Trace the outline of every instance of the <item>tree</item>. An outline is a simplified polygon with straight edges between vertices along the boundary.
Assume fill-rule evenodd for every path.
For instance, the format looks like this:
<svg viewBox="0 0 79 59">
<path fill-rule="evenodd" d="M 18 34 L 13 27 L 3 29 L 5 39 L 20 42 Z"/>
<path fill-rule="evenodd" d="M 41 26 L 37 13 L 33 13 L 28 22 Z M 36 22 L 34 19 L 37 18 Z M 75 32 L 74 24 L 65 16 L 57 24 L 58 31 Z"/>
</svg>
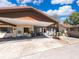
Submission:
<svg viewBox="0 0 79 59">
<path fill-rule="evenodd" d="M 73 13 L 67 18 L 66 19 L 64 22 L 66 24 L 75 25 L 79 24 L 79 12 L 75 12 Z"/>
</svg>

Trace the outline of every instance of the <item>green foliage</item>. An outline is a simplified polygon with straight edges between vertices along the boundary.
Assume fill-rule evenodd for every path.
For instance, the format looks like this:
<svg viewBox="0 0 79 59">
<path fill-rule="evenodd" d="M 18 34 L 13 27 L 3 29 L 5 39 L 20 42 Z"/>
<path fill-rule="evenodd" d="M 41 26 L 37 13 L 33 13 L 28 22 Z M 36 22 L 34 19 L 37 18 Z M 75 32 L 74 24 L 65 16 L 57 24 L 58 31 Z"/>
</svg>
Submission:
<svg viewBox="0 0 79 59">
<path fill-rule="evenodd" d="M 79 12 L 75 12 L 71 14 L 64 22 L 66 24 L 75 25 L 79 24 Z"/>
</svg>

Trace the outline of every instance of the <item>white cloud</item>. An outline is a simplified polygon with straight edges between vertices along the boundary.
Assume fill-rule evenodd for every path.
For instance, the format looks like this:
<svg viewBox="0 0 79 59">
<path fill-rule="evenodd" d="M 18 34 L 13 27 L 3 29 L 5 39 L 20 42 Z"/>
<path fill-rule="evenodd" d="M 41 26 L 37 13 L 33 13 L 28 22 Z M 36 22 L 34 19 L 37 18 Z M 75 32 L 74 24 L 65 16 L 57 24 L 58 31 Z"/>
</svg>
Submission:
<svg viewBox="0 0 79 59">
<path fill-rule="evenodd" d="M 51 0 L 51 4 L 72 4 L 74 0 Z"/>
<path fill-rule="evenodd" d="M 60 17 L 61 22 L 63 22 L 66 18 L 67 17 Z"/>
<path fill-rule="evenodd" d="M 7 7 L 16 6 L 16 4 L 13 4 L 7 0 L 0 0 L 0 7 Z"/>
<path fill-rule="evenodd" d="M 76 10 L 73 10 L 71 6 L 63 6 L 61 7 L 57 10 L 51 10 L 51 9 L 46 12 L 44 12 L 51 16 L 54 14 L 56 14 L 60 16 L 68 16 L 74 12 Z"/>
<path fill-rule="evenodd" d="M 45 0 L 17 0 L 17 3 L 25 4 L 26 3 L 31 3 L 36 4 L 40 4 Z"/>
<path fill-rule="evenodd" d="M 18 3 L 23 3 L 21 4 L 28 3 L 32 2 L 32 0 L 17 0 Z"/>
<path fill-rule="evenodd" d="M 53 17 L 56 16 L 56 18 L 57 18 L 63 21 L 64 19 L 66 19 L 66 17 L 67 17 L 72 14 L 72 13 L 75 12 L 75 10 L 73 10 L 71 6 L 62 6 L 62 7 L 60 7 L 58 10 L 53 10 L 51 9 L 46 12 L 43 12 L 49 15 L 49 16 L 53 16 Z M 57 16 L 56 16 L 57 15 Z"/>
<path fill-rule="evenodd" d="M 79 0 L 76 1 L 78 2 L 76 2 L 79 7 Z"/>
<path fill-rule="evenodd" d="M 27 4 L 21 4 L 18 6 L 27 6 Z"/>
<path fill-rule="evenodd" d="M 46 12 L 43 12 L 49 15 L 50 16 L 55 15 L 53 14 L 58 14 L 56 13 L 57 11 L 58 10 L 53 10 L 51 9 Z"/>
<path fill-rule="evenodd" d="M 36 4 L 40 4 L 45 0 L 34 0 L 33 3 Z"/>
</svg>

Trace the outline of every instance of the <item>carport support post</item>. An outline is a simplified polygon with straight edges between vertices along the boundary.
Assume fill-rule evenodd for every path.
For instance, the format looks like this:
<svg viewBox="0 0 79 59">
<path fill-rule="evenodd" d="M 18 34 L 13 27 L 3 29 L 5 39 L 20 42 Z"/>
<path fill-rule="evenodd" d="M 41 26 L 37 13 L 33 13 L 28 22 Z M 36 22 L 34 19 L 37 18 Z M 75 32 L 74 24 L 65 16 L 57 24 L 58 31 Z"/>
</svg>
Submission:
<svg viewBox="0 0 79 59">
<path fill-rule="evenodd" d="M 59 29 L 59 25 L 60 24 L 56 23 L 54 25 L 54 35 L 52 36 L 57 37 L 58 37 L 59 33 L 58 35 Z"/>
<path fill-rule="evenodd" d="M 59 24 L 57 24 L 56 27 L 56 35 L 58 38 L 59 34 Z"/>
<path fill-rule="evenodd" d="M 16 37 L 16 27 L 13 27 L 13 33 L 12 37 Z"/>
</svg>

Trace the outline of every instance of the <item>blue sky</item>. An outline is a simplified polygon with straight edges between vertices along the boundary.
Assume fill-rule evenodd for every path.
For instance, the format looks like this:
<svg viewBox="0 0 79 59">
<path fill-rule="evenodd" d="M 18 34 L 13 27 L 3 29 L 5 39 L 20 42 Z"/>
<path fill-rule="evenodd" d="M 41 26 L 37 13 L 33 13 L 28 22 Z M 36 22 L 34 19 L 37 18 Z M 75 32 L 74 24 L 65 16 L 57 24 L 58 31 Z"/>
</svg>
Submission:
<svg viewBox="0 0 79 59">
<path fill-rule="evenodd" d="M 42 11 L 50 16 L 54 16 L 54 15 L 59 17 L 61 21 L 62 20 L 63 20 L 74 12 L 79 12 L 79 0 L 0 0 L 0 7 L 13 6 L 31 6 L 38 9 Z"/>
</svg>

